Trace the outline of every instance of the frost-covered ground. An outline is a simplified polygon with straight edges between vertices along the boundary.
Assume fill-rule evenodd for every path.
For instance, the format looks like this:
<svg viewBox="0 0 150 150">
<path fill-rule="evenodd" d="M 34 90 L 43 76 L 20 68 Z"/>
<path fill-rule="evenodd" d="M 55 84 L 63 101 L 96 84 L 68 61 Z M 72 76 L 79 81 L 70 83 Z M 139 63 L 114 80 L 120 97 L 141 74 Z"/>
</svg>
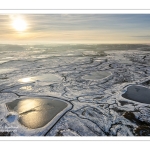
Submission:
<svg viewBox="0 0 150 150">
<path fill-rule="evenodd" d="M 6 46 L 5 49 L 1 48 L 0 53 L 0 123 L 1 135 L 24 136 L 29 136 L 33 135 L 37 136 L 41 135 L 52 136 L 123 136 L 146 135 L 150 135 L 150 104 L 140 103 L 123 98 L 122 94 L 126 92 L 126 88 L 130 85 L 139 85 L 150 88 L 150 51 L 143 51 L 139 48 L 126 49 L 118 47 L 115 49 L 112 44 L 112 50 L 104 51 L 93 46 L 72 47 L 70 45 L 67 47 L 60 46 L 40 47 L 35 47 L 25 46 L 19 50 L 18 46 Z M 43 127 L 35 129 L 30 129 L 25 127 L 18 122 L 19 115 L 15 112 L 7 110 L 6 103 L 11 102 L 17 99 L 27 98 L 25 97 L 55 97 L 69 102 L 72 107 L 57 120 L 54 125 L 48 124 Z"/>
</svg>

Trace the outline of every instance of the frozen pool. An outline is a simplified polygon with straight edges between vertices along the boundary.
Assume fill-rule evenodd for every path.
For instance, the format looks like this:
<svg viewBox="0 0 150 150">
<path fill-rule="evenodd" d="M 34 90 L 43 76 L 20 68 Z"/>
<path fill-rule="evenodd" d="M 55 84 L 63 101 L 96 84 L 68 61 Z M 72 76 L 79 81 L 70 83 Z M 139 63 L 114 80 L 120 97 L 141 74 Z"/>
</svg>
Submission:
<svg viewBox="0 0 150 150">
<path fill-rule="evenodd" d="M 5 104 L 10 112 L 14 112 L 13 111 L 18 113 L 19 119 L 18 118 L 19 123 L 28 128 L 33 129 L 40 128 L 44 126 L 54 119 L 57 115 L 61 113 L 63 114 L 67 108 L 68 104 L 68 103 L 62 100 L 50 97 L 51 98 L 30 98 L 18 99 L 14 101 Z"/>
<path fill-rule="evenodd" d="M 43 75 L 32 77 L 28 77 L 19 79 L 18 81 L 22 83 L 30 83 L 36 81 L 40 80 L 38 81 L 49 82 L 59 82 L 63 79 L 59 76 L 54 74 L 43 74 Z"/>
<path fill-rule="evenodd" d="M 88 80 L 99 80 L 107 77 L 111 75 L 111 72 L 107 71 L 97 71 L 99 72 L 94 72 L 87 75 L 83 76 L 83 79 Z"/>
</svg>

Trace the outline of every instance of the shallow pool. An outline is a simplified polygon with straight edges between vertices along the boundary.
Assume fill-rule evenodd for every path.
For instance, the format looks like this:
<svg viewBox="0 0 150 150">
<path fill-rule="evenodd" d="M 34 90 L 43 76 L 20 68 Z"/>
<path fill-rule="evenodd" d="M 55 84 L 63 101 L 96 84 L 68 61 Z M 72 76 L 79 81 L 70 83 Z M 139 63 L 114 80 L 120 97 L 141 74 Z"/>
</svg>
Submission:
<svg viewBox="0 0 150 150">
<path fill-rule="evenodd" d="M 56 115 L 60 113 L 67 108 L 68 104 L 67 102 L 54 98 L 51 97 L 47 98 L 30 98 L 18 99 L 14 101 L 7 103 L 6 102 L 7 109 L 11 112 L 13 111 L 18 113 L 19 119 L 18 118 L 19 123 L 28 128 L 33 129 L 40 128 L 44 126 L 54 119 Z"/>
<path fill-rule="evenodd" d="M 121 96 L 123 97 L 127 99 L 128 99 L 138 102 L 143 103 L 150 104 L 150 89 L 146 88 L 147 87 L 133 85 L 131 87 L 130 85 L 127 89 L 127 91 Z"/>
<path fill-rule="evenodd" d="M 43 74 L 43 75 L 32 77 L 28 77 L 19 79 L 18 81 L 22 83 L 30 83 L 36 81 L 51 82 L 58 82 L 62 80 L 63 79 L 59 76 L 54 74 Z"/>
</svg>

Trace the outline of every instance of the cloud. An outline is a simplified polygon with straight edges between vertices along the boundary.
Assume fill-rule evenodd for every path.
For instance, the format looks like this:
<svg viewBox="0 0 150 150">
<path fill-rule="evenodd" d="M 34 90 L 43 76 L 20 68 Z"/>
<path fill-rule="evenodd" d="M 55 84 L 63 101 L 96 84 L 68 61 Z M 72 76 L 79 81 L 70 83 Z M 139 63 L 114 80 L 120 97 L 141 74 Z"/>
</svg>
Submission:
<svg viewBox="0 0 150 150">
<path fill-rule="evenodd" d="M 142 38 L 150 38 L 150 35 L 143 35 L 139 36 L 132 36 L 130 37 Z"/>
<path fill-rule="evenodd" d="M 100 41 L 104 42 L 109 41 L 119 42 L 126 41 L 140 41 L 145 40 L 150 38 L 147 34 L 150 29 L 149 23 L 150 25 L 150 15 L 141 14 L 43 14 L 33 14 L 19 15 L 20 16 L 26 20 L 28 25 L 28 29 L 21 34 L 16 31 L 12 28 L 12 22 L 14 18 L 19 16 L 11 14 L 9 15 L 0 15 L 1 28 L 0 29 L 0 41 L 7 40 L 5 41 L 22 40 L 26 41 L 28 40 L 35 41 L 39 40 L 44 41 L 82 41 Z"/>
</svg>

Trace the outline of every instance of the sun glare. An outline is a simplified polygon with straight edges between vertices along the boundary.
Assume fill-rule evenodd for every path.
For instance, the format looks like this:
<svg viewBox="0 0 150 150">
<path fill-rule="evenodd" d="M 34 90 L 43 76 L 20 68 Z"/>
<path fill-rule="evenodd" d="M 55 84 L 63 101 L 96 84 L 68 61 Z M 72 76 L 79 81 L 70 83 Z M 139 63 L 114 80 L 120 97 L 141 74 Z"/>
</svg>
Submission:
<svg viewBox="0 0 150 150">
<path fill-rule="evenodd" d="M 25 31 L 27 27 L 27 25 L 26 21 L 20 18 L 15 18 L 17 19 L 14 19 L 12 24 L 14 29 L 18 31 Z"/>
</svg>

